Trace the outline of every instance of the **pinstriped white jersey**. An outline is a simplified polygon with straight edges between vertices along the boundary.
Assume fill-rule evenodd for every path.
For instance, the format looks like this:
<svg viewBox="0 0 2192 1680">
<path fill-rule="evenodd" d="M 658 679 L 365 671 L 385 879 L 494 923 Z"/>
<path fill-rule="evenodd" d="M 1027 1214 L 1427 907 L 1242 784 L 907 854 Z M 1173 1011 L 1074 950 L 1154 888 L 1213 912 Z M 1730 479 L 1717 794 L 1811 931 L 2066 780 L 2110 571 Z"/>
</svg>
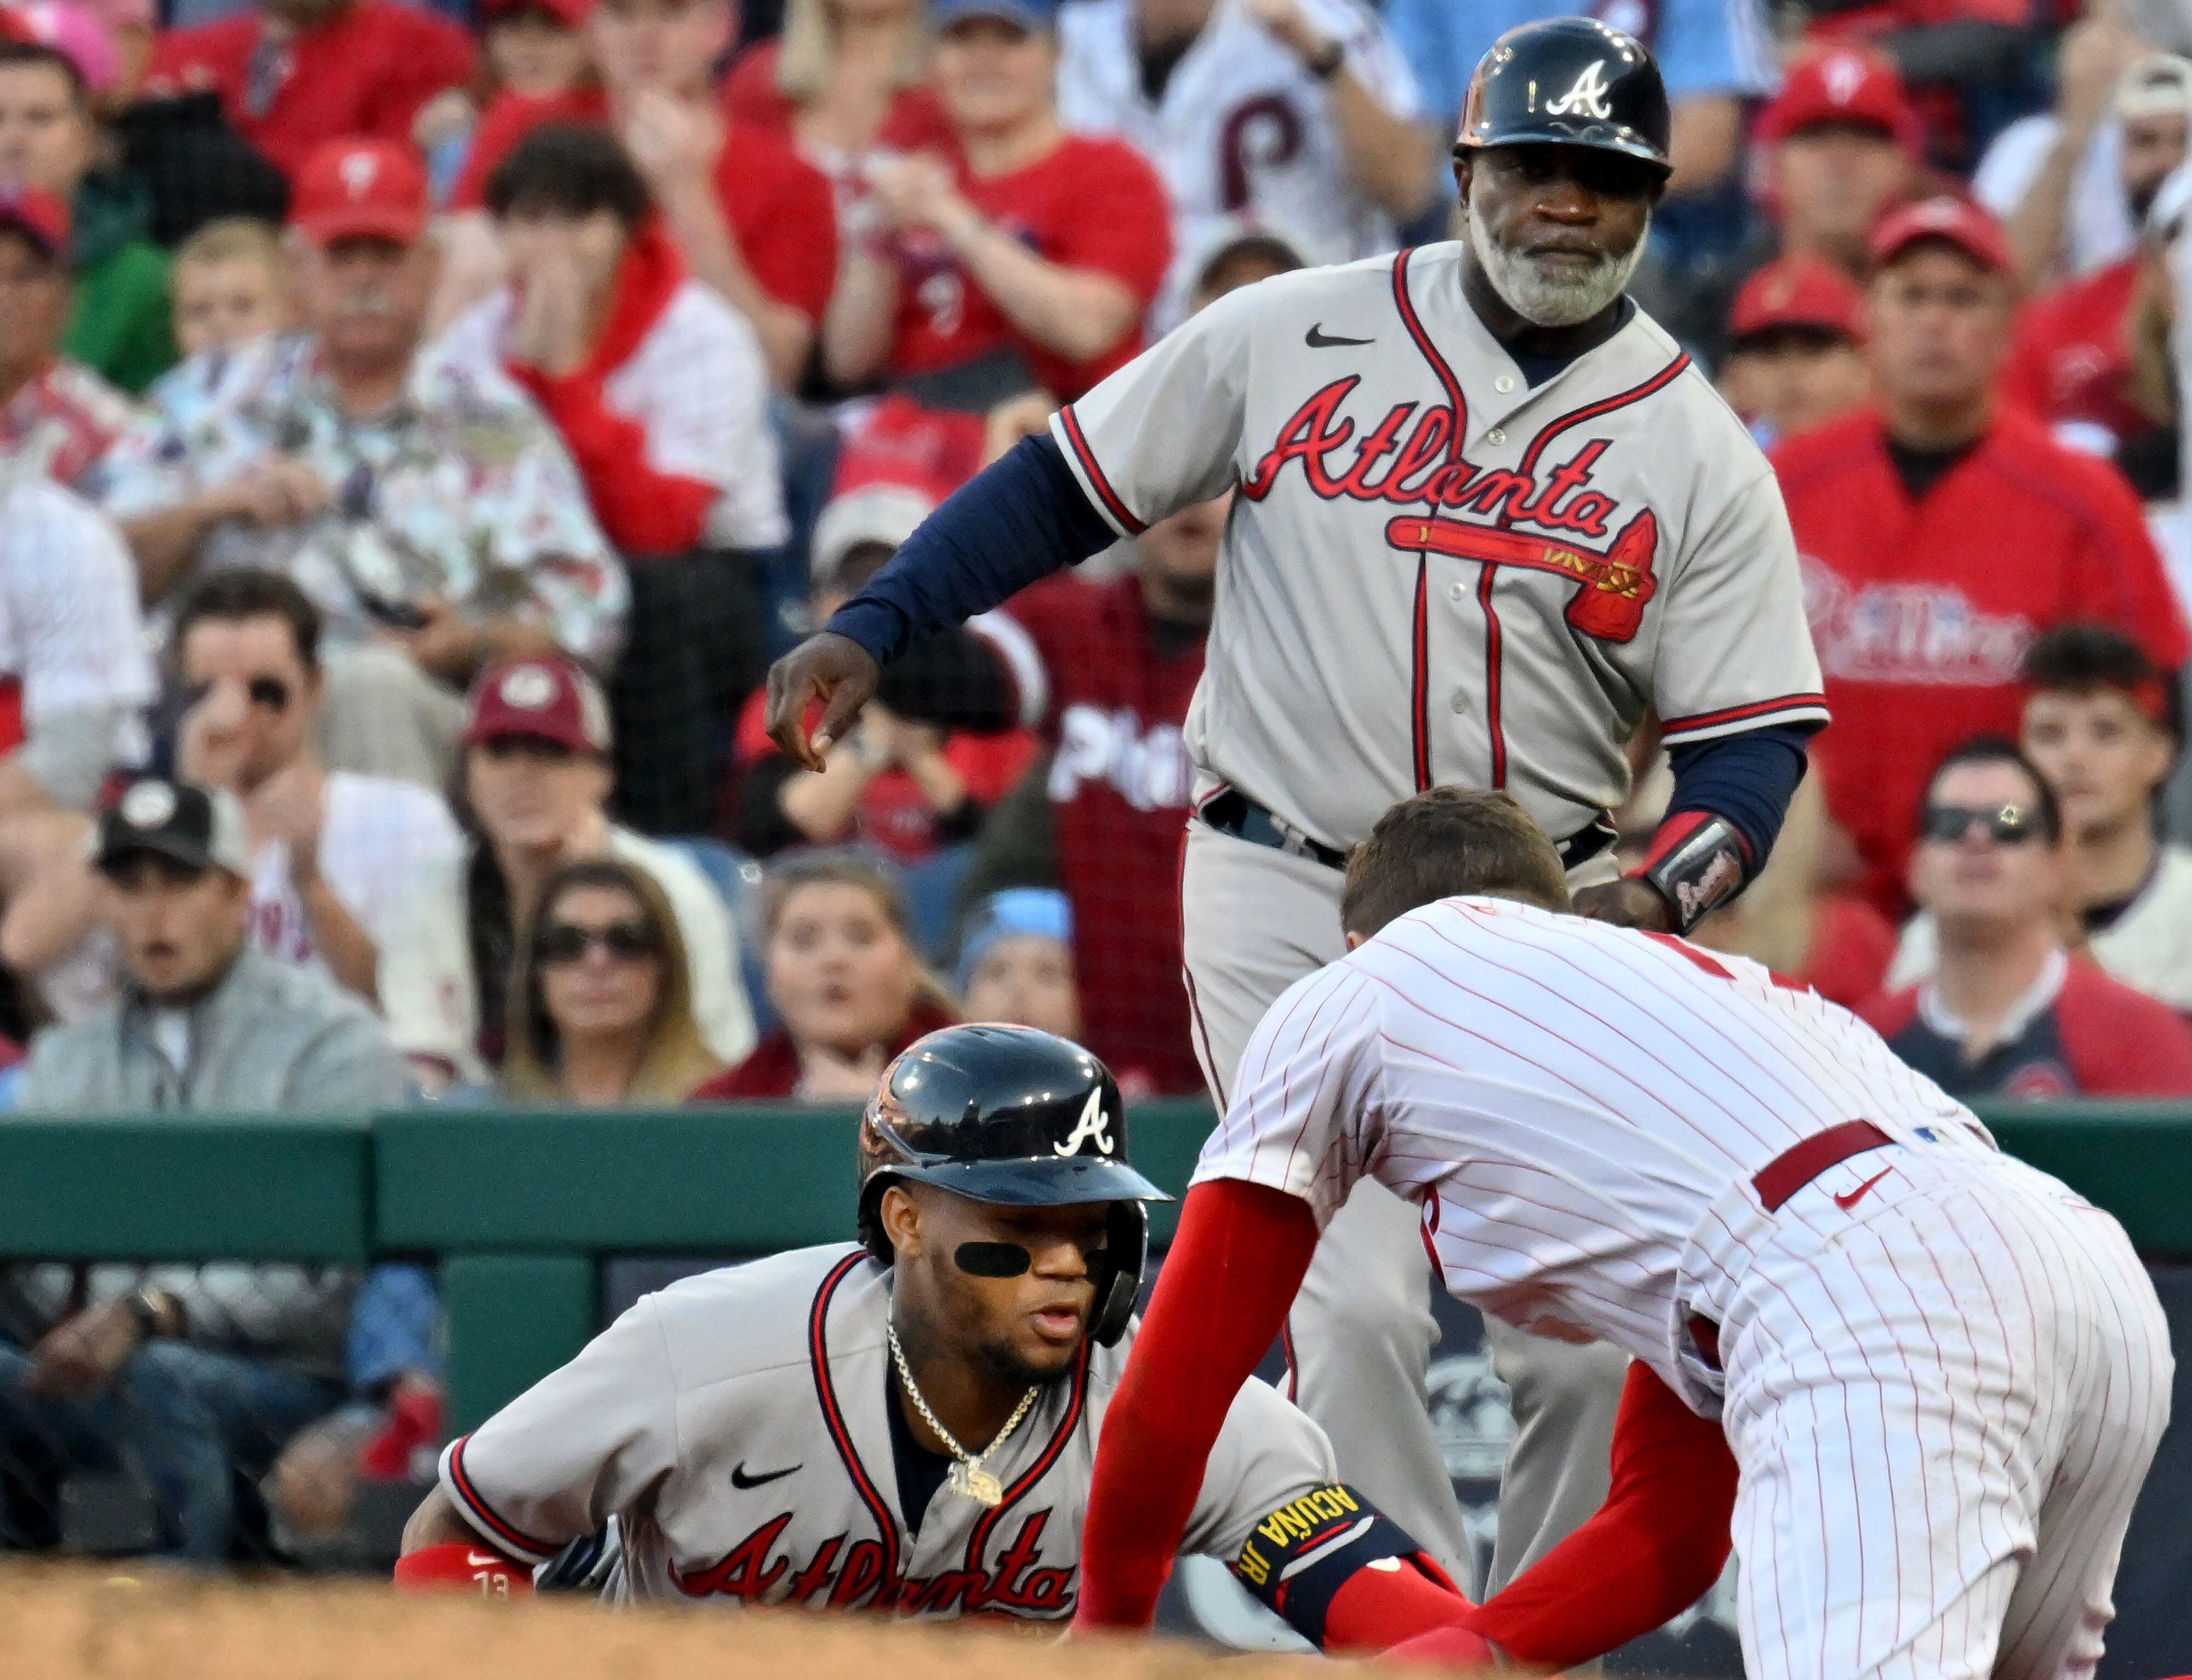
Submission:
<svg viewBox="0 0 2192 1680">
<path fill-rule="evenodd" d="M 1686 1247 L 1715 1216 L 1715 1203 L 1802 1139 L 1852 1119 L 1871 1120 L 1897 1142 L 1991 1153 L 1991 1142 L 1972 1113 L 1903 1063 L 1854 1016 L 1744 960 L 1707 954 L 1681 941 L 1496 899 L 1457 897 L 1401 917 L 1354 953 L 1299 982 L 1272 1006 L 1243 1057 L 1226 1117 L 1204 1148 L 1196 1179 L 1242 1179 L 1305 1198 L 1322 1227 L 1366 1174 L 1422 1206 L 1425 1233 L 1450 1292 L 1520 1327 L 1572 1340 L 1603 1339 L 1653 1365 L 1680 1392 L 1697 1392 L 1677 1371 L 1678 1295 Z"/>
<path fill-rule="evenodd" d="M 1611 338 L 1534 388 L 1464 299 L 1461 246 L 1449 242 L 1339 267 L 1282 275 L 1224 297 L 1053 418 L 1053 431 L 1087 496 L 1122 536 L 1238 485 L 1222 547 L 1205 675 L 1185 727 L 1195 762 L 1326 845 L 1351 846 L 1390 803 L 1433 784 L 1507 789 L 1557 840 L 1574 835 L 1626 797 L 1630 773 L 1622 745 L 1652 709 L 1676 746 L 1771 722 L 1819 721 L 1826 716 L 1788 518 L 1768 464 L 1700 372 L 1641 310 Z"/>
</svg>

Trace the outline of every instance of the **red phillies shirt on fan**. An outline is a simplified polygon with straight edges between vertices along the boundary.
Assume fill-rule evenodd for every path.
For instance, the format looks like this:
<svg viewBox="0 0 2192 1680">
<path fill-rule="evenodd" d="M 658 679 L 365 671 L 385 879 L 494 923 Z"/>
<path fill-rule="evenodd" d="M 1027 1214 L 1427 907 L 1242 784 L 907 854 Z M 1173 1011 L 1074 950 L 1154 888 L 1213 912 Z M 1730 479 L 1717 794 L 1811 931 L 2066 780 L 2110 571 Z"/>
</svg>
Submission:
<svg viewBox="0 0 2192 1680">
<path fill-rule="evenodd" d="M 2132 404 L 2127 393 L 2132 363 L 2126 330 L 2138 280 L 2140 260 L 2133 256 L 2046 293 L 2028 305 L 2020 316 L 2011 358 L 2003 373 L 2004 397 L 2021 404 L 2051 427 L 2099 428 L 2110 445 L 2155 429 L 2156 423 Z"/>
<path fill-rule="evenodd" d="M 837 235 L 833 194 L 828 179 L 796 153 L 785 138 L 763 129 L 733 125 L 727 128 L 715 177 L 717 193 L 743 258 L 758 285 L 772 298 L 819 322 L 835 283 L 837 264 Z M 483 208 L 485 184 L 496 166 L 528 133 L 546 123 L 606 124 L 610 116 L 606 95 L 599 88 L 587 88 L 545 100 L 505 93 L 492 101 L 482 116 L 465 167 L 452 195 L 451 208 L 471 211 Z"/>
<path fill-rule="evenodd" d="M 231 125 L 285 173 L 294 176 L 306 157 L 324 143 L 345 138 L 374 138 L 409 146 L 414 117 L 428 100 L 449 88 L 469 87 L 476 75 L 476 48 L 469 33 L 435 10 L 393 0 L 352 0 L 328 21 L 295 33 L 286 42 L 266 39 L 265 14 L 249 9 L 201 26 L 163 32 L 157 38 L 144 88 L 147 96 L 214 90 Z"/>
<path fill-rule="evenodd" d="M 1073 904 L 1076 977 L 1083 1016 L 1083 1040 L 1128 1088 L 1159 1093 L 1196 1093 L 1205 1084 L 1193 1050 L 1182 962 L 1177 881 L 1194 772 L 1182 737 L 1188 708 L 1205 663 L 1202 632 L 1165 630 L 1147 612 L 1139 578 L 1130 574 L 1094 585 L 1066 573 L 1032 585 L 1000 611 L 1026 630 L 1039 653 L 1047 692 L 1041 729 L 1055 749 L 1047 783 L 1055 829 L 1059 884 Z"/>
<path fill-rule="evenodd" d="M 1065 267 L 1099 271 L 1123 282 L 1146 311 L 1169 267 L 1172 252 L 1168 203 L 1161 179 L 1139 153 L 1120 141 L 1069 134 L 1045 157 L 1018 172 L 982 178 L 958 169 L 957 188 L 974 208 L 1041 257 Z M 1074 362 L 1027 339 L 964 272 L 942 241 L 925 230 L 899 236 L 891 242 L 899 276 L 899 311 L 887 370 L 893 377 L 937 372 L 1009 346 L 1019 346 L 1043 389 L 1065 400 L 1075 398 L 1139 352 L 1145 340 L 1138 327 L 1106 353 L 1087 362 Z"/>
<path fill-rule="evenodd" d="M 1947 750 L 1978 732 L 2015 734 L 2019 719 L 2019 670 L 2025 649 L 2041 630 L 2075 618 L 2106 621 L 2138 639 L 2159 666 L 2173 672 L 2187 655 L 2186 630 L 2134 494 L 2112 466 L 2063 448 L 2027 413 L 2005 407 L 1983 439 L 1915 499 L 1896 471 L 1881 417 L 1869 408 L 1789 441 L 1772 457 L 1803 564 L 1807 608 L 1834 719 L 1819 766 L 1830 812 L 1855 840 L 1864 866 L 1861 890 L 1891 915 L 1903 908 L 1904 866 L 1926 780 Z"/>
</svg>

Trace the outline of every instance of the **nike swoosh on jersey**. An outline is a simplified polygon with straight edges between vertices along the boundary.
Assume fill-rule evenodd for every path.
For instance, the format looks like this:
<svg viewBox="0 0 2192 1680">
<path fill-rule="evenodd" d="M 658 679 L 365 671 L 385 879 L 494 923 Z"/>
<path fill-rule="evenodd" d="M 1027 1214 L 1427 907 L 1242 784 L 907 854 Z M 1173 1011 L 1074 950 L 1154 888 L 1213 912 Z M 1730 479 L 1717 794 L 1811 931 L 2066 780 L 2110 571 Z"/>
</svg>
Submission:
<svg viewBox="0 0 2192 1680">
<path fill-rule="evenodd" d="M 1832 1198 L 1838 1209 L 1848 1211 L 1872 1188 L 1893 1170 L 1892 1167 L 1884 1170 L 1846 1194 L 1838 1193 Z"/>
<path fill-rule="evenodd" d="M 509 1567 L 508 1561 L 498 1554 L 491 1553 L 485 1554 L 468 1550 L 466 1559 L 467 1566 L 476 1568 Z"/>
<path fill-rule="evenodd" d="M 1319 322 L 1312 325 L 1305 334 L 1304 342 L 1307 346 L 1313 349 L 1339 346 L 1361 346 L 1374 344 L 1375 339 L 1344 337 L 1325 334 Z"/>
<path fill-rule="evenodd" d="M 746 1475 L 742 1461 L 731 1472 L 731 1480 L 734 1488 L 749 1490 L 791 1475 L 802 1466 L 799 1463 L 782 1470 L 753 1476 Z"/>
</svg>

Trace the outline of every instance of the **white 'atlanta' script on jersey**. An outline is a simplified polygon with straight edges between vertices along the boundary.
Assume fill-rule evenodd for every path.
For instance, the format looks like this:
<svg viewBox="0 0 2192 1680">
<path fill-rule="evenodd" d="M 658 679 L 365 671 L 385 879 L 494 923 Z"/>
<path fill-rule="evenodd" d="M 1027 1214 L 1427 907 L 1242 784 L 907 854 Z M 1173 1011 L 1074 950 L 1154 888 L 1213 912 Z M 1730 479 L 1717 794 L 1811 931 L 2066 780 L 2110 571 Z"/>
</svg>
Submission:
<svg viewBox="0 0 2192 1680">
<path fill-rule="evenodd" d="M 1999 1153 L 1973 1115 L 1906 1067 L 1854 1016 L 1739 959 L 1722 959 L 1678 941 L 1498 900 L 1462 898 L 1422 908 L 1287 991 L 1258 1029 L 1196 1177 L 1258 1182 L 1306 1199 L 1322 1225 L 1366 1175 L 1416 1204 L 1449 1292 L 1539 1334 L 1604 1339 L 1654 1367 L 1703 1415 L 1719 1414 L 1742 1474 L 1735 1517 L 1746 1671 L 1757 1680 L 2075 1676 L 2098 1658 L 2124 1527 L 2167 1417 L 2172 1364 L 2161 1307 L 2120 1226 L 2052 1179 Z M 1861 1119 L 1890 1141 L 1841 1159 L 1770 1202 L 1753 1177 L 1799 1143 Z"/>
</svg>

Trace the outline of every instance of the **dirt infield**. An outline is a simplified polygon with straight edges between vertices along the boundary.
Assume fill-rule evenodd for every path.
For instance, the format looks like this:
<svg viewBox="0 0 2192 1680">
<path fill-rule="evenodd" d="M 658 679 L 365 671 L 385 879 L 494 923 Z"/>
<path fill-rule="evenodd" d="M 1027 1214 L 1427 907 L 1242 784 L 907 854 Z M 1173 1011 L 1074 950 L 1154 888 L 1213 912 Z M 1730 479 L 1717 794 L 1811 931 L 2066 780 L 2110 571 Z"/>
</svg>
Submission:
<svg viewBox="0 0 2192 1680">
<path fill-rule="evenodd" d="M 1181 1645 L 1148 1642 L 1076 1647 L 996 1628 L 900 1626 L 799 1613 L 618 1612 L 562 1600 L 492 1605 L 463 1598 L 399 1599 L 375 1583 L 237 1585 L 134 1566 L 54 1566 L 0 1567 L 0 1672 L 15 1680 L 689 1680 L 715 1675 L 782 1676 L 799 1680 L 1358 1680 L 1371 1671 L 1301 1657 L 1217 1660 Z"/>
</svg>

